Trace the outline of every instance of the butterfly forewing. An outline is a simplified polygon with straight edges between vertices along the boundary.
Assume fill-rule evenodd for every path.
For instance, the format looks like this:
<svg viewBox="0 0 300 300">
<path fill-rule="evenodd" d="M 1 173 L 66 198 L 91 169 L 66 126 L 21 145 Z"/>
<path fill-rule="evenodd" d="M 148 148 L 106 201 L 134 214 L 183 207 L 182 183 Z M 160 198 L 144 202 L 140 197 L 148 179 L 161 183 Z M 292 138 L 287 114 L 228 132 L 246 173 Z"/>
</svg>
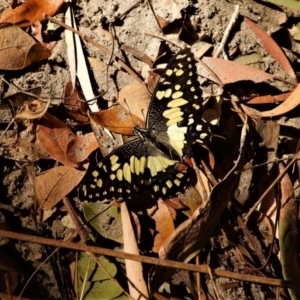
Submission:
<svg viewBox="0 0 300 300">
<path fill-rule="evenodd" d="M 197 142 L 201 143 L 206 139 L 209 134 L 209 129 L 208 125 L 202 118 L 202 104 L 203 100 L 197 73 L 194 56 L 190 50 L 187 48 L 180 51 L 171 59 L 159 81 L 153 93 L 152 99 L 149 107 L 147 119 L 147 128 L 154 128 L 157 132 L 157 141 L 163 144 L 167 147 L 171 147 L 181 158 L 184 154 L 191 155 L 191 147 L 192 143 Z"/>
</svg>

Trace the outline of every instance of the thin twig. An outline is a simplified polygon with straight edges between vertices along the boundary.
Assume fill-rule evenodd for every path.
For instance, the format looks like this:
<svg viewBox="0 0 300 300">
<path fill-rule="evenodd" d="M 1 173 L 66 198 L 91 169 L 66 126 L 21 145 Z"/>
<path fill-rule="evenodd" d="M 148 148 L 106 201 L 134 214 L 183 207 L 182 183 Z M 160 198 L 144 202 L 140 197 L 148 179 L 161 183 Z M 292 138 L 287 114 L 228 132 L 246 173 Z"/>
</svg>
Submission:
<svg viewBox="0 0 300 300">
<path fill-rule="evenodd" d="M 77 30 L 69 26 L 57 19 L 51 17 L 46 14 L 44 14 L 44 18 L 51 21 L 52 22 L 65 28 L 80 36 L 82 39 L 91 44 L 99 49 L 104 53 L 108 55 L 111 55 L 111 51 L 106 48 L 89 37 Z M 130 75 L 136 80 L 141 83 L 143 83 L 143 82 L 135 72 L 129 67 L 118 57 L 114 54 L 112 56 L 114 60 L 115 61 Z"/>
<path fill-rule="evenodd" d="M 175 261 L 153 258 L 155 257 L 143 256 L 137 255 L 109 249 L 99 247 L 91 246 L 65 241 L 56 240 L 47 238 L 24 234 L 14 232 L 0 229 L 0 236 L 13 239 L 43 244 L 58 247 L 72 249 L 80 251 L 87 251 L 93 253 L 97 253 L 118 258 L 129 259 L 149 264 L 164 266 L 172 268 L 186 270 L 194 272 L 209 273 L 207 265 L 198 265 L 200 266 Z M 231 272 L 222 270 L 212 270 L 214 275 L 229 278 L 245 281 L 261 284 L 291 288 L 300 290 L 300 285 L 284 280 L 280 279 L 268 278 Z"/>
<path fill-rule="evenodd" d="M 238 17 L 239 11 L 239 5 L 237 5 L 236 4 L 235 9 L 229 22 L 224 33 L 223 37 L 219 46 L 215 52 L 213 56 L 214 58 L 218 57 L 223 50 L 228 38 L 232 28 L 234 25 Z"/>
<path fill-rule="evenodd" d="M 185 47 L 181 45 L 162 36 L 149 32 L 144 32 L 145 35 L 151 36 L 167 42 L 176 46 L 181 49 L 182 49 Z"/>
<path fill-rule="evenodd" d="M 257 207 L 263 200 L 266 196 L 271 190 L 285 175 L 288 170 L 300 157 L 300 153 L 299 151 L 286 167 L 283 172 L 278 175 L 277 177 L 268 188 L 261 196 L 253 206 L 250 210 L 244 217 L 245 222 L 247 222 L 251 214 L 255 211 Z"/>
</svg>

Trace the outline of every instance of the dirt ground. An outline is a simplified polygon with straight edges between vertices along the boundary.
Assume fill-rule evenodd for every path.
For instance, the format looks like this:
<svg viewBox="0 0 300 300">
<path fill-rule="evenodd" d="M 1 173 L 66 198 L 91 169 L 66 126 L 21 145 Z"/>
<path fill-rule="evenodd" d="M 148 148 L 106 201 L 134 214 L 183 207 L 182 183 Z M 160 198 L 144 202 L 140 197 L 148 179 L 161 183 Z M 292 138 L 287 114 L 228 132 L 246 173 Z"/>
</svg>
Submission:
<svg viewBox="0 0 300 300">
<path fill-rule="evenodd" d="M 266 67 L 266 71 L 284 78 L 285 74 L 274 59 L 264 49 L 253 32 L 242 21 L 242 16 L 246 16 L 255 22 L 268 33 L 273 35 L 279 45 L 285 47 L 280 36 L 275 34 L 281 28 L 291 29 L 297 18 L 296 12 L 275 6 L 265 1 L 230 1 L 222 0 L 184 1 L 157 0 L 151 1 L 156 14 L 170 22 L 183 17 L 184 13 L 188 14 L 200 41 L 213 45 L 206 53 L 208 57 L 219 44 L 237 3 L 239 7 L 240 16 L 232 30 L 225 48 L 227 54 L 231 60 L 240 54 L 255 52 L 261 54 Z M 143 1 L 131 10 L 118 22 L 111 22 L 133 5 L 136 1 L 100 0 L 78 1 L 75 11 L 76 20 L 79 30 L 84 34 L 91 37 L 108 49 L 113 49 L 112 40 L 106 31 L 112 23 L 114 38 L 114 52 L 126 62 L 139 75 L 144 79 L 149 68 L 129 52 L 121 50 L 121 46 L 132 47 L 149 56 L 154 61 L 156 57 L 162 40 L 147 33 L 150 33 L 164 37 L 183 46 L 186 45 L 179 37 L 177 32 L 163 35 L 160 29 L 147 1 Z M 32 215 L 34 202 L 34 193 L 32 182 L 33 175 L 54 165 L 52 160 L 32 161 L 14 149 L 8 152 L 7 147 L 0 146 L 0 188 L 1 192 L 0 201 L 0 223 L 9 224 L 10 229 L 19 232 L 36 234 L 36 224 Z M 37 87 L 41 87 L 43 96 L 51 97 L 50 109 L 53 114 L 59 110 L 64 93 L 65 84 L 70 80 L 70 76 L 64 30 L 58 29 L 52 37 L 57 43 L 53 50 L 50 58 L 43 62 L 18 71 L 2 72 L 0 74 L 8 81 L 13 83 L 24 91 Z M 14 259 L 20 267 L 26 279 L 40 266 L 40 269 L 30 282 L 25 296 L 31 299 L 61 299 L 55 278 L 49 263 L 41 264 L 46 255 L 43 247 L 32 243 L 22 242 L 15 246 Z M 114 102 L 120 89 L 125 86 L 135 81 L 115 63 L 109 67 L 107 75 L 105 65 L 109 57 L 89 43 L 84 42 L 84 49 L 86 58 L 97 58 L 105 64 L 91 64 L 89 69 L 95 95 L 107 90 L 103 97 L 105 101 Z M 240 297 L 246 299 L 268 299 L 268 292 L 259 290 L 259 287 L 253 285 L 248 292 L 251 296 L 247 298 L 242 288 L 236 290 L 235 294 L 224 294 L 229 300 Z M 300 54 L 299 43 L 293 41 L 292 49 L 284 49 L 292 64 L 295 72 L 299 72 L 299 64 Z M 58 217 L 48 228 L 56 238 L 65 237 L 69 232 Z M 15 86 L 3 83 L 0 89 L 2 97 L 15 93 Z M 0 245 L 6 250 L 15 243 L 6 239 L 0 239 Z M 0 0 L 0 15 L 7 6 L 6 1 Z M 287 89 L 286 85 L 279 84 L 275 87 L 284 93 Z M 1 130 L 5 129 L 8 122 L 2 122 Z M 176 47 L 170 43 L 171 50 L 177 51 Z"/>
</svg>

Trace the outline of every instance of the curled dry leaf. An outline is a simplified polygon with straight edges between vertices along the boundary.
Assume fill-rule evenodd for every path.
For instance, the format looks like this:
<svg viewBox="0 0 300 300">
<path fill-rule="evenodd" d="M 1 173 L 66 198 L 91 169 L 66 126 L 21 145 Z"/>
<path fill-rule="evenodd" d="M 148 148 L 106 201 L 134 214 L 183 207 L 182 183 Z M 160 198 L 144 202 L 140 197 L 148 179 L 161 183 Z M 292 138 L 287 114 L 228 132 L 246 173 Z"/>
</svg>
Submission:
<svg viewBox="0 0 300 300">
<path fill-rule="evenodd" d="M 283 93 L 279 95 L 268 95 L 255 97 L 248 101 L 247 100 L 247 104 L 266 104 L 282 102 L 286 100 L 292 93 L 293 92 L 286 92 L 288 93 Z"/>
<path fill-rule="evenodd" d="M 24 104 L 24 109 L 20 112 L 17 113 L 15 117 L 17 119 L 34 119 L 42 117 L 46 112 L 48 108 L 50 103 L 50 98 L 47 103 L 42 102 L 44 101 L 39 100 L 25 101 Z"/>
<path fill-rule="evenodd" d="M 273 78 L 273 75 L 267 73 L 251 67 L 249 66 L 234 62 L 217 58 L 207 57 L 203 57 L 202 61 L 217 75 L 223 84 L 235 83 L 235 82 L 243 80 L 249 80 L 258 83 L 268 80 Z M 211 77 L 206 70 L 201 69 L 199 73 L 204 77 L 209 78 Z M 230 70 L 230 72 L 227 71 Z"/>
<path fill-rule="evenodd" d="M 256 35 L 261 41 L 262 42 L 264 47 L 270 54 L 282 67 L 288 75 L 294 78 L 296 78 L 296 76 L 285 54 L 284 53 L 275 41 L 262 29 L 249 19 L 245 17 L 244 18 L 244 22 L 253 30 Z"/>
<path fill-rule="evenodd" d="M 39 205 L 44 209 L 50 209 L 60 201 L 64 197 L 76 187 L 81 181 L 86 172 L 87 167 L 88 169 L 88 164 L 84 164 L 85 171 L 75 169 L 67 166 L 59 166 L 51 169 L 36 177 L 34 183 L 34 187 L 35 191 L 38 201 Z"/>
<path fill-rule="evenodd" d="M 120 90 L 118 97 L 118 103 L 124 107 L 125 109 L 130 111 L 130 113 L 136 116 L 142 120 L 145 120 L 151 97 L 151 96 L 147 89 L 143 84 L 137 83 L 132 83 L 134 84 L 127 85 Z"/>
<path fill-rule="evenodd" d="M 272 117 L 276 116 L 281 115 L 290 111 L 296 107 L 300 104 L 300 84 L 299 84 L 287 99 L 279 105 L 273 109 L 268 111 L 262 112 L 259 113 L 258 116 L 263 117 Z"/>
<path fill-rule="evenodd" d="M 0 24 L 1 47 L 0 56 L 0 69 L 5 70 L 17 70 L 22 69 L 33 64 L 46 59 L 50 57 L 51 51 L 39 43 L 36 43 L 34 39 L 29 35 L 17 26 L 9 24 Z"/>
<path fill-rule="evenodd" d="M 90 113 L 90 118 L 96 123 L 114 132 L 126 135 L 133 135 L 132 128 L 137 125 L 145 128 L 145 122 L 133 114 L 132 114 L 127 110 L 120 106 L 119 106 L 106 110 L 102 110 L 98 112 L 94 113 Z"/>
<path fill-rule="evenodd" d="M 67 149 L 68 145 L 70 141 L 76 138 L 76 137 L 68 126 L 47 112 L 40 121 L 37 127 L 37 139 L 42 148 L 46 150 L 52 157 L 64 164 L 68 166 L 73 168 L 77 167 L 77 164 L 71 161 L 66 157 Z"/>
<path fill-rule="evenodd" d="M 21 27 L 27 27 L 31 25 L 36 21 L 44 21 L 44 14 L 48 15 L 53 16 L 63 3 L 63 0 L 42 0 L 44 1 L 36 0 L 26 0 L 25 3 L 13 9 L 11 8 L 7 8 L 2 15 L 0 19 L 0 23 L 6 23 L 4 22 L 15 24 Z"/>
</svg>

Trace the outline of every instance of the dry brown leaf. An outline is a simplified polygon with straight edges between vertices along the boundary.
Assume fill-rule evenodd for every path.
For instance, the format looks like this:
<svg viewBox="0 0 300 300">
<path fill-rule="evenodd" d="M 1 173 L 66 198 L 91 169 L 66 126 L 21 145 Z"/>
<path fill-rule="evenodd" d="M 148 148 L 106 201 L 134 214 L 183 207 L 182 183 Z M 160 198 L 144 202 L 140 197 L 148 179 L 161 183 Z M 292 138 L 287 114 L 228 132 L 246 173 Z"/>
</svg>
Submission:
<svg viewBox="0 0 300 300">
<path fill-rule="evenodd" d="M 39 205 L 45 210 L 50 209 L 54 206 L 80 183 L 88 168 L 88 164 L 84 164 L 85 171 L 75 169 L 67 166 L 59 166 L 51 169 L 36 177 L 34 183 L 34 187 L 35 191 L 38 201 Z"/>
<path fill-rule="evenodd" d="M 262 82 L 273 78 L 273 75 L 267 73 L 251 67 L 249 66 L 230 61 L 217 58 L 207 57 L 203 57 L 202 61 L 217 75 L 223 84 L 234 83 L 243 80 L 248 80 L 252 81 L 256 83 Z M 199 72 L 201 76 L 208 77 L 206 69 Z M 230 72 L 227 71 L 230 70 Z"/>
<path fill-rule="evenodd" d="M 137 83 L 132 83 L 134 84 L 127 85 L 121 89 L 118 95 L 118 103 L 124 107 L 125 109 L 130 111 L 130 113 L 136 116 L 142 120 L 145 120 L 151 97 L 151 96 L 147 89 L 143 84 Z"/>
<path fill-rule="evenodd" d="M 76 138 L 76 137 L 67 125 L 62 122 L 47 112 L 41 119 L 37 128 L 37 139 L 42 148 L 46 150 L 52 157 L 64 164 L 68 166 L 73 168 L 77 167 L 77 164 L 67 159 L 66 154 L 68 145 L 70 141 Z"/>
<path fill-rule="evenodd" d="M 282 102 L 286 100 L 292 93 L 293 92 L 286 92 L 288 93 L 283 93 L 279 95 L 271 95 L 259 96 L 255 97 L 248 101 L 247 100 L 247 104 L 266 104 Z"/>
<path fill-rule="evenodd" d="M 27 27 L 31 25 L 36 21 L 44 21 L 44 14 L 48 15 L 53 16 L 63 3 L 63 0 L 42 0 L 44 1 L 36 0 L 26 0 L 25 3 L 13 9 L 8 7 L 3 13 L 0 19 L 0 23 L 8 23 L 15 24 L 21 27 Z"/>
<path fill-rule="evenodd" d="M 152 249 L 154 253 L 155 251 L 157 254 L 159 250 L 164 241 L 172 234 L 175 228 L 172 216 L 170 212 L 168 206 L 164 205 L 162 200 L 158 200 L 158 209 L 152 217 L 152 218 L 155 222 L 155 229 L 157 233 L 154 239 L 154 244 Z"/>
<path fill-rule="evenodd" d="M 156 16 L 157 18 L 157 20 L 162 31 L 171 23 L 169 22 L 165 19 L 158 15 Z"/>
<path fill-rule="evenodd" d="M 42 102 L 44 101 L 39 100 L 25 101 L 24 104 L 24 109 L 16 114 L 15 118 L 18 119 L 34 119 L 42 117 L 46 112 L 48 108 L 50 103 L 50 98 L 47 103 Z"/>
<path fill-rule="evenodd" d="M 258 116 L 263 117 L 272 117 L 284 114 L 290 111 L 296 107 L 300 104 L 300 84 L 299 84 L 287 99 L 279 105 L 277 106 L 273 109 L 268 111 L 260 112 L 258 115 Z"/>
<path fill-rule="evenodd" d="M 245 17 L 244 18 L 244 22 L 253 30 L 256 35 L 262 42 L 264 47 L 270 54 L 282 67 L 288 75 L 294 78 L 296 78 L 296 76 L 291 65 L 290 65 L 289 61 L 284 53 L 278 45 L 268 34 L 249 19 Z"/>
<path fill-rule="evenodd" d="M 85 135 L 71 140 L 67 146 L 66 155 L 67 159 L 75 163 L 78 163 L 83 161 L 88 158 L 88 157 L 94 150 L 98 149 L 99 146 L 97 141 L 93 132 L 86 134 Z"/>
<path fill-rule="evenodd" d="M 135 126 L 145 127 L 145 122 L 143 121 L 135 115 L 130 113 L 129 111 L 120 106 L 119 106 L 106 110 L 102 110 L 95 113 L 90 113 L 90 117 L 93 121 L 99 125 L 104 127 L 114 132 L 126 135 L 133 135 L 132 128 Z"/>
<path fill-rule="evenodd" d="M 5 70 L 17 70 L 22 69 L 33 64 L 49 58 L 52 52 L 39 43 L 36 43 L 34 39 L 29 35 L 17 26 L 10 24 L 0 24 L 1 47 L 0 52 L 0 69 Z"/>
</svg>

